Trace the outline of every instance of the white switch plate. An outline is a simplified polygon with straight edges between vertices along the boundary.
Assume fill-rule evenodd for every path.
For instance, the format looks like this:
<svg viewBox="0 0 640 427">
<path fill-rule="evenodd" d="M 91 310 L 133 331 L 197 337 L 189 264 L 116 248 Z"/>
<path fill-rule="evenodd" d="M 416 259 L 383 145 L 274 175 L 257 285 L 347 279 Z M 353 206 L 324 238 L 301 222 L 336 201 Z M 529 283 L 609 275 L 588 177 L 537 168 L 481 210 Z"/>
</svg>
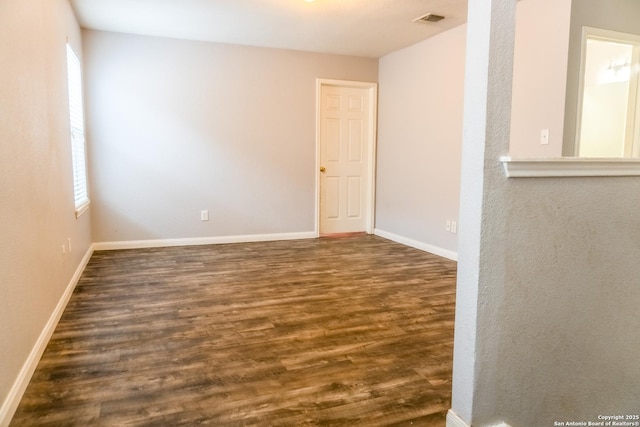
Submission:
<svg viewBox="0 0 640 427">
<path fill-rule="evenodd" d="M 548 145 L 549 143 L 549 129 L 542 129 L 540 133 L 540 144 L 544 145 Z"/>
<path fill-rule="evenodd" d="M 201 210 L 201 221 L 208 221 L 209 219 L 209 211 L 207 210 Z"/>
</svg>

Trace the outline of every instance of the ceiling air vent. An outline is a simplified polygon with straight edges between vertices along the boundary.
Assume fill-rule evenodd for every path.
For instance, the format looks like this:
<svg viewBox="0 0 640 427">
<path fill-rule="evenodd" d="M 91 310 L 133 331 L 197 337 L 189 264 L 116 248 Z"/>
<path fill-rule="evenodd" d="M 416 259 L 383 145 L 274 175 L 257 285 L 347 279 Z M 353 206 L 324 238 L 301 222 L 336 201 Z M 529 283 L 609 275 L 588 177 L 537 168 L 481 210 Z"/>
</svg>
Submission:
<svg viewBox="0 0 640 427">
<path fill-rule="evenodd" d="M 415 19 L 411 22 L 438 22 L 444 19 L 444 16 L 439 15 L 431 13 L 428 13 Z"/>
</svg>

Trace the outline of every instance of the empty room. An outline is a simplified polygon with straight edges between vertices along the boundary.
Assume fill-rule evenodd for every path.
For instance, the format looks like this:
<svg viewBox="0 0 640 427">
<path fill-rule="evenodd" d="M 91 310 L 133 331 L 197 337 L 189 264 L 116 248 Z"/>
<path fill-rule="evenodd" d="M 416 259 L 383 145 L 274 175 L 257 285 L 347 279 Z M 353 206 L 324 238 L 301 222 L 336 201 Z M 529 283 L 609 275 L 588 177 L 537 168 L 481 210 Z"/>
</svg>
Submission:
<svg viewBox="0 0 640 427">
<path fill-rule="evenodd" d="M 640 320 L 637 309 L 640 300 L 639 141 L 637 96 L 640 43 L 637 26 L 640 9 L 636 0 L 409 0 L 274 0 L 264 1 L 0 0 L 0 225 L 0 426 L 19 425 L 385 425 L 470 426 L 640 425 Z"/>
</svg>

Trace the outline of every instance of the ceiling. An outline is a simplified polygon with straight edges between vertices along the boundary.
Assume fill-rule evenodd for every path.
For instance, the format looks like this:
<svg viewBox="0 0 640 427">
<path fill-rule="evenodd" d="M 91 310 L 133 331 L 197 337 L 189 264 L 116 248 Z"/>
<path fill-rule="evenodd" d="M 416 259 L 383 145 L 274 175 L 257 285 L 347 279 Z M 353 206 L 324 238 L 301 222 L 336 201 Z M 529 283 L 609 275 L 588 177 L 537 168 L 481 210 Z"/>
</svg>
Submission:
<svg viewBox="0 0 640 427">
<path fill-rule="evenodd" d="M 70 0 L 82 27 L 97 30 L 195 40 L 378 58 L 394 51 L 413 44 L 466 22 L 467 0 L 317 0 L 310 2 L 299 0 Z M 435 23 L 411 22 L 427 12 L 445 16 L 445 20 Z"/>
</svg>

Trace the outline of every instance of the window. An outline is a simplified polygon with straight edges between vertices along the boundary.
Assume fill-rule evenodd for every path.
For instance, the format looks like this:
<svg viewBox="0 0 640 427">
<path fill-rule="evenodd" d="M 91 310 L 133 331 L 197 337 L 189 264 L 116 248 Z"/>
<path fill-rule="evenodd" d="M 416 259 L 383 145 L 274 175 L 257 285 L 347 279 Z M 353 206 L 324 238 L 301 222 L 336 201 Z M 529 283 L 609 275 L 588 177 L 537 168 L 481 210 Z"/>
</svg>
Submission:
<svg viewBox="0 0 640 427">
<path fill-rule="evenodd" d="M 69 99 L 70 121 L 72 155 L 74 200 L 76 213 L 76 218 L 88 208 L 89 204 L 86 165 L 83 106 L 81 65 L 77 56 L 67 43 L 67 66 Z"/>
<path fill-rule="evenodd" d="M 598 157 L 602 158 L 621 157 L 640 157 L 640 131 L 638 86 L 640 58 L 640 36 L 593 28 L 585 27 L 583 31 L 583 46 L 580 96 L 578 114 L 579 114 L 576 143 L 576 155 L 580 157 Z"/>
</svg>

